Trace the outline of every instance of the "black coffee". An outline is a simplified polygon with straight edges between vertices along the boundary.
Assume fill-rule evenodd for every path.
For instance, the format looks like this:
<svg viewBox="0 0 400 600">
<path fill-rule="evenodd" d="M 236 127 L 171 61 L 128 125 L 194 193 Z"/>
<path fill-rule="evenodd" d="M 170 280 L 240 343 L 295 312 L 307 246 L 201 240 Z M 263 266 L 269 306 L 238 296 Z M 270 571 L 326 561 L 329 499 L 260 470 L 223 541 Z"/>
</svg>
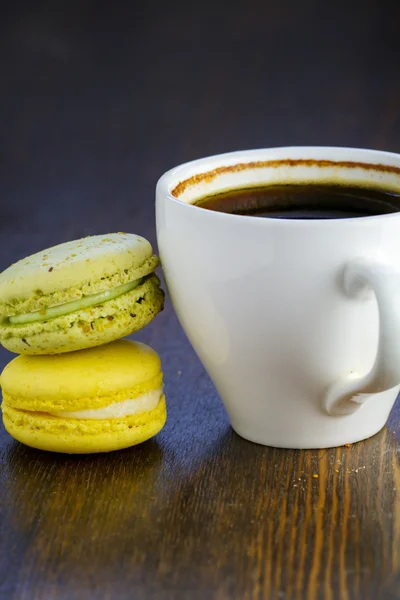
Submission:
<svg viewBox="0 0 400 600">
<path fill-rule="evenodd" d="M 335 184 L 298 184 L 294 185 L 276 185 L 265 187 L 237 189 L 202 198 L 196 202 L 197 206 L 210 210 L 248 216 L 293 219 L 332 219 L 362 217 L 392 213 L 400 211 L 400 193 L 361 187 L 357 187 Z"/>
</svg>

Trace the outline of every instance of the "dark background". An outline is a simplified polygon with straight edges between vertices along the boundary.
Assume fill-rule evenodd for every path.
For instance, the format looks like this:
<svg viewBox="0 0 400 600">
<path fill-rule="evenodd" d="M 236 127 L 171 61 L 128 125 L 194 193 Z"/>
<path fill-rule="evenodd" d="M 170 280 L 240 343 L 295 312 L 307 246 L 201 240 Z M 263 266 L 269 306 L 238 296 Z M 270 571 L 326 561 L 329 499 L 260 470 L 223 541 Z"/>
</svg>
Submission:
<svg viewBox="0 0 400 600">
<path fill-rule="evenodd" d="M 51 242 L 69 238 L 97 232 L 106 226 L 111 232 L 129 224 L 135 231 L 135 222 L 143 213 L 148 230 L 153 230 L 154 187 L 159 176 L 170 167 L 196 157 L 238 149 L 286 145 L 347 145 L 399 151 L 400 131 L 400 66 L 399 3 L 384 1 L 260 1 L 146 2 L 50 1 L 5 3 L 1 11 L 0 81 L 1 91 L 0 150 L 1 200 L 0 231 L 6 247 L 20 234 L 44 233 Z M 6 267 L 8 258 L 2 251 L 1 264 Z M 20 255 L 17 244 L 9 257 Z"/>
<path fill-rule="evenodd" d="M 239 149 L 285 145 L 342 145 L 400 151 L 400 1 L 324 1 L 319 0 L 164 2 L 49 1 L 1 3 L 0 18 L 0 270 L 24 256 L 56 243 L 86 235 L 124 230 L 146 236 L 155 244 L 154 191 L 157 178 L 168 168 L 196 157 Z M 169 302 L 163 313 L 137 337 L 160 351 L 164 366 L 169 412 L 168 424 L 155 441 L 111 456 L 72 458 L 46 454 L 22 447 L 0 430 L 0 597 L 16 599 L 89 598 L 253 598 L 329 600 L 399 598 L 400 518 L 396 482 L 400 482 L 398 408 L 383 433 L 353 449 L 303 453 L 279 451 L 248 444 L 233 434 L 213 387 L 179 327 Z M 335 475 L 338 459 L 354 474 Z M 308 478 L 302 491 L 289 486 L 304 476 Z M 12 356 L 0 351 L 1 368 Z M 360 463 L 369 468 L 353 477 Z M 309 479 L 315 470 L 321 474 L 318 481 Z"/>
</svg>

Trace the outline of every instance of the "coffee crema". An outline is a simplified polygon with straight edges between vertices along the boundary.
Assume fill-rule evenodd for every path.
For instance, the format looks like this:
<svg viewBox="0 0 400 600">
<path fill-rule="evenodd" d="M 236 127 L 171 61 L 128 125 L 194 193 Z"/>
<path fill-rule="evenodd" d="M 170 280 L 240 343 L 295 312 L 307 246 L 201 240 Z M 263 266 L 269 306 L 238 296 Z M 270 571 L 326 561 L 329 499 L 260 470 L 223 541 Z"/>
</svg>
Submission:
<svg viewBox="0 0 400 600">
<path fill-rule="evenodd" d="M 393 192 L 381 189 L 343 184 L 298 183 L 300 184 L 283 184 L 259 187 L 249 187 L 225 191 L 217 194 L 206 196 L 198 200 L 194 204 L 199 207 L 209 210 L 239 215 L 269 218 L 292 219 L 333 219 L 354 218 L 395 213 L 400 211 L 400 192 Z"/>
</svg>

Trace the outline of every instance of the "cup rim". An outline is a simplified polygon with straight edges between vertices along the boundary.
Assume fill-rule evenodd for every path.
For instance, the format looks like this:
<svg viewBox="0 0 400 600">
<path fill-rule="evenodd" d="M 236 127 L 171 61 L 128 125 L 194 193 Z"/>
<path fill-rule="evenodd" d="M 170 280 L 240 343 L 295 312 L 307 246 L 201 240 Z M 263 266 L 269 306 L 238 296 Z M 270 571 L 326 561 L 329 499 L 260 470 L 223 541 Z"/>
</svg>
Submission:
<svg viewBox="0 0 400 600">
<path fill-rule="evenodd" d="M 156 186 L 157 200 L 161 194 L 163 198 L 183 209 L 207 214 L 209 218 L 229 220 L 247 220 L 249 216 L 217 211 L 206 211 L 197 205 L 183 200 L 172 193 L 179 187 L 185 188 L 185 184 L 194 179 L 200 180 L 215 177 L 223 170 L 230 172 L 240 169 L 247 164 L 252 168 L 260 167 L 276 166 L 280 163 L 290 167 L 308 164 L 310 166 L 332 166 L 346 168 L 356 167 L 370 171 L 386 173 L 392 173 L 399 176 L 399 194 L 400 192 L 400 153 L 365 148 L 332 146 L 281 146 L 276 147 L 241 150 L 207 156 L 180 164 L 166 171 L 159 179 Z M 400 218 L 400 212 L 369 215 L 358 217 L 346 217 L 327 219 L 322 218 L 304 219 L 277 219 L 273 217 L 262 217 L 251 215 L 252 222 L 275 222 L 284 223 L 289 226 L 301 226 L 313 224 L 330 224 L 384 220 Z M 178 178 L 186 173 L 193 173 L 188 177 Z M 205 170 L 197 170 L 205 165 L 209 165 Z M 263 159 L 259 156 L 268 157 Z M 349 159 L 354 156 L 353 160 Z"/>
</svg>

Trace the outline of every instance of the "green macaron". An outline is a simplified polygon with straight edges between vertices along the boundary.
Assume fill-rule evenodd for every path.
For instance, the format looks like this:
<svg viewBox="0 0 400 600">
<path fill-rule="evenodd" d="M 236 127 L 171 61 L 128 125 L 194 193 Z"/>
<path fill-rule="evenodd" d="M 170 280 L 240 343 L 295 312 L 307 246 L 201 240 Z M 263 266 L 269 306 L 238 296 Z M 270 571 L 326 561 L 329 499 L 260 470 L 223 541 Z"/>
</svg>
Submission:
<svg viewBox="0 0 400 600">
<path fill-rule="evenodd" d="M 160 261 L 153 253 L 150 243 L 142 237 L 132 234 L 119 233 L 93 236 L 55 246 L 19 261 L 0 274 L 0 341 L 4 347 L 17 354 L 55 354 L 97 346 L 118 339 L 144 327 L 163 308 L 164 296 L 158 277 L 153 273 Z"/>
</svg>

